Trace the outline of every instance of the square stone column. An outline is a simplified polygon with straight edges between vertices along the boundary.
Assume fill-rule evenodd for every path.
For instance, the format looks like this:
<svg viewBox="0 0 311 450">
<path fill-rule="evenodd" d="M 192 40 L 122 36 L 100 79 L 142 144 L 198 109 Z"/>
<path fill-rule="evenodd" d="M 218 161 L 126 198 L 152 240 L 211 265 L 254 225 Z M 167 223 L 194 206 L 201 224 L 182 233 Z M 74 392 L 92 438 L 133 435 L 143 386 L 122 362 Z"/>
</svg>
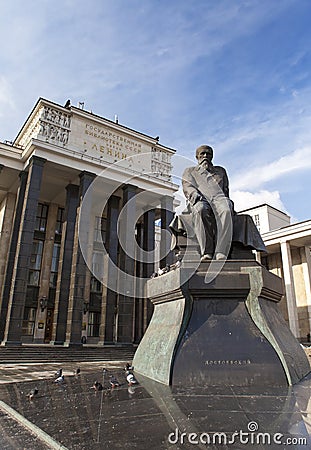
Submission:
<svg viewBox="0 0 311 450">
<path fill-rule="evenodd" d="M 144 224 L 140 222 L 141 223 L 137 223 L 136 228 L 137 231 L 136 238 L 138 246 L 138 250 L 136 256 L 136 270 L 135 274 L 137 278 L 137 298 L 135 298 L 134 307 L 134 342 L 139 343 L 143 335 L 144 327 L 143 329 L 144 307 L 144 303 L 145 299 L 140 296 L 143 291 L 143 282 L 139 279 L 143 277 L 143 262 L 141 261 L 142 257 L 143 243 L 143 230 Z"/>
<path fill-rule="evenodd" d="M 47 307 L 41 309 L 40 299 L 48 299 L 49 295 L 50 277 L 54 243 L 55 232 L 57 216 L 58 205 L 54 204 L 50 204 L 46 229 L 44 245 L 42 257 L 42 267 L 40 277 L 37 312 L 35 323 L 35 327 L 33 339 L 33 343 L 44 343 L 46 321 L 47 315 Z M 44 323 L 43 328 L 39 327 L 39 323 Z"/>
<path fill-rule="evenodd" d="M 66 202 L 64 214 L 64 221 L 63 225 L 60 256 L 56 292 L 54 312 L 52 338 L 51 344 L 61 345 L 65 342 L 66 333 L 67 315 L 71 273 L 74 238 L 78 203 L 79 203 L 79 186 L 70 184 L 66 188 Z"/>
<path fill-rule="evenodd" d="M 25 195 L 28 174 L 25 170 L 19 174 L 20 182 L 19 190 L 18 191 L 15 209 L 10 243 L 5 275 L 1 294 L 2 300 L 1 306 L 0 321 L 0 340 L 3 341 L 8 309 L 11 285 L 13 276 L 14 263 L 17 249 L 17 244 L 18 238 Z"/>
<path fill-rule="evenodd" d="M 126 247 L 125 251 L 120 245 L 120 257 L 119 262 L 120 272 L 118 281 L 119 285 L 119 292 L 117 318 L 117 341 L 123 343 L 132 343 L 134 336 L 134 295 L 133 295 L 135 287 L 133 278 L 135 273 L 134 246 L 135 237 L 134 232 L 136 209 L 136 203 L 135 199 L 136 191 L 136 187 L 131 185 L 127 185 L 123 187 L 123 205 L 126 209 L 126 212 L 123 216 L 120 222 L 119 231 L 126 241 Z M 125 291 L 129 293 L 129 295 L 125 295 Z M 126 277 L 127 273 L 130 277 Z"/>
<path fill-rule="evenodd" d="M 37 156 L 33 156 L 30 161 L 26 188 L 21 217 L 21 224 L 17 244 L 11 288 L 10 296 L 8 306 L 7 319 L 3 343 L 5 345 L 12 345 L 21 344 L 23 316 L 26 298 L 27 285 L 29 265 L 29 259 L 31 255 L 36 217 L 37 207 L 39 198 L 44 164 L 46 160 Z"/>
<path fill-rule="evenodd" d="M 311 333 L 311 257 L 310 248 L 306 246 L 305 246 L 300 249 L 301 258 L 302 262 L 303 274 L 305 287 L 307 306 L 308 311 L 309 327 L 309 333 Z"/>
<path fill-rule="evenodd" d="M 108 253 L 105 258 L 104 265 L 105 269 L 104 273 L 101 312 L 101 320 L 99 332 L 99 340 L 98 345 L 110 344 L 114 342 L 115 332 L 115 321 L 117 301 L 117 296 L 116 292 L 117 288 L 117 275 L 112 265 L 117 266 L 118 260 L 118 247 L 117 224 L 119 213 L 120 197 L 112 195 L 108 201 L 107 220 L 106 241 L 105 246 Z M 108 279 L 109 281 L 109 287 L 108 287 Z"/>
<path fill-rule="evenodd" d="M 155 210 L 149 210 L 144 214 L 143 231 L 143 249 L 149 252 L 154 251 L 155 247 Z M 154 308 L 149 298 L 143 298 L 144 304 L 143 327 L 143 332 L 145 332 L 151 318 Z M 143 278 L 150 278 L 155 269 L 155 265 L 153 261 L 153 263 L 143 263 Z"/>
<path fill-rule="evenodd" d="M 1 310 L 1 304 L 2 294 L 6 269 L 8 263 L 8 259 L 10 251 L 11 240 L 12 232 L 12 224 L 14 224 L 14 216 L 16 199 L 16 195 L 11 192 L 8 192 L 4 200 L 2 205 L 4 209 L 3 219 L 2 224 L 2 228 L 0 234 L 0 297 L 0 312 Z"/>
<path fill-rule="evenodd" d="M 296 298 L 294 284 L 294 280 L 292 266 L 292 261 L 290 247 L 290 243 L 284 240 L 281 244 L 281 252 L 283 268 L 284 281 L 285 285 L 286 297 L 288 312 L 289 322 L 289 326 L 292 332 L 296 338 L 300 337 L 299 323 L 298 318 Z"/>
<path fill-rule="evenodd" d="M 83 312 L 83 308 L 85 297 L 86 272 L 89 270 L 82 254 L 79 242 L 79 221 L 81 205 L 85 194 L 96 176 L 95 174 L 85 171 L 80 174 L 80 192 L 79 190 L 80 204 L 77 213 L 77 219 L 75 229 L 72 265 L 70 288 L 67 318 L 66 339 L 65 345 L 72 346 L 82 345 L 81 339 L 82 335 Z M 89 213 L 89 223 L 80 223 L 80 226 L 86 227 L 90 230 L 91 218 Z M 87 204 L 85 208 L 89 207 L 91 213 L 91 204 Z"/>
<path fill-rule="evenodd" d="M 82 328 L 81 339 L 87 342 L 88 334 L 88 326 L 90 309 L 91 293 L 91 281 L 93 273 L 90 269 L 93 265 L 93 250 L 94 242 L 95 220 L 95 216 L 91 214 L 89 216 L 90 220 L 90 224 L 88 230 L 88 244 L 87 263 L 87 267 L 85 273 L 84 299 L 83 304 L 83 309 Z M 104 270 L 104 258 L 102 258 L 102 263 L 101 274 Z"/>
</svg>

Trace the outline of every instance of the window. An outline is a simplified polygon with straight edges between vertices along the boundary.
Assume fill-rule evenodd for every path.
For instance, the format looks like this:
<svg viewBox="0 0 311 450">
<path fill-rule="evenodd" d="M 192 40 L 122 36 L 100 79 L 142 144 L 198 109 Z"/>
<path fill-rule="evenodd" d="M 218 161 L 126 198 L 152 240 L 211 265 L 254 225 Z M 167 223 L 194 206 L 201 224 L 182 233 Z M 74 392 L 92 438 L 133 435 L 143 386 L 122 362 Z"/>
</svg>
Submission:
<svg viewBox="0 0 311 450">
<path fill-rule="evenodd" d="M 106 239 L 106 218 L 98 217 L 95 218 L 94 237 L 94 242 L 101 243 L 101 242 L 105 243 Z"/>
<path fill-rule="evenodd" d="M 57 217 L 56 225 L 55 230 L 55 234 L 61 234 L 62 232 L 62 227 L 64 220 L 64 208 L 58 208 Z"/>
<path fill-rule="evenodd" d="M 35 230 L 42 231 L 40 232 L 45 232 L 46 230 L 47 219 L 48 213 L 48 205 L 47 205 L 40 203 L 39 202 L 37 209 L 37 213 L 35 226 Z"/>
<path fill-rule="evenodd" d="M 97 278 L 93 277 L 91 279 L 90 291 L 94 293 L 101 293 L 102 291 L 102 285 L 100 281 Z"/>
<path fill-rule="evenodd" d="M 102 279 L 103 276 L 104 256 L 103 252 L 97 251 L 93 251 L 92 260 L 92 272 L 97 278 Z"/>
<path fill-rule="evenodd" d="M 38 286 L 40 277 L 41 265 L 43 249 L 43 241 L 39 240 L 34 240 L 33 242 L 32 251 L 30 259 L 29 270 L 28 281 L 28 285 L 34 286 Z"/>
<path fill-rule="evenodd" d="M 22 327 L 22 334 L 25 335 L 32 336 L 34 333 L 35 322 L 36 312 L 36 308 L 26 307 L 25 306 L 24 313 Z"/>
<path fill-rule="evenodd" d="M 98 337 L 99 335 L 100 317 L 100 313 L 98 312 L 89 312 L 88 325 L 88 333 L 87 333 L 89 337 Z"/>
<path fill-rule="evenodd" d="M 259 232 L 260 230 L 260 221 L 259 214 L 255 214 L 254 216 L 254 220 L 255 224 L 258 229 Z"/>
<path fill-rule="evenodd" d="M 52 260 L 50 278 L 50 288 L 56 288 L 58 272 L 58 266 L 59 262 L 60 252 L 61 245 L 58 243 L 54 243 L 53 249 Z"/>
</svg>

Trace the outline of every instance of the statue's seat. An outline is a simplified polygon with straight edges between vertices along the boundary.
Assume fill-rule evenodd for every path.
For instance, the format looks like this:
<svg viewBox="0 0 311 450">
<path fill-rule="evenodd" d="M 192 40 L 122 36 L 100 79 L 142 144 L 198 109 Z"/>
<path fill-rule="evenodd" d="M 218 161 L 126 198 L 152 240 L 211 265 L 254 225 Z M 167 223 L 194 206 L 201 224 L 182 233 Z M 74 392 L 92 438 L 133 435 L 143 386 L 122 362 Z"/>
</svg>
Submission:
<svg viewBox="0 0 311 450">
<path fill-rule="evenodd" d="M 229 259 L 253 259 L 254 257 L 252 250 L 266 253 L 267 251 L 264 243 L 256 226 L 255 225 L 251 216 L 244 214 L 235 214 L 232 215 L 233 229 L 232 243 L 229 255 Z M 176 214 L 171 223 L 170 228 L 173 234 L 171 249 L 183 252 L 186 246 L 194 246 L 198 247 L 198 243 L 193 229 L 190 209 L 188 207 L 179 215 Z"/>
</svg>

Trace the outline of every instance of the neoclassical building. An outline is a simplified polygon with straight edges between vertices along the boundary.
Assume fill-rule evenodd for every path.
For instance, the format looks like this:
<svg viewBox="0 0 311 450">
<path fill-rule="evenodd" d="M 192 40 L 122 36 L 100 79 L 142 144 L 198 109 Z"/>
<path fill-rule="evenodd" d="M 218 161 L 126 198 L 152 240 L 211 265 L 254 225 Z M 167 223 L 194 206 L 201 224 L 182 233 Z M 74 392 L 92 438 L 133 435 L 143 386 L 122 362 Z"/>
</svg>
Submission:
<svg viewBox="0 0 311 450">
<path fill-rule="evenodd" d="M 291 224 L 289 216 L 283 212 L 266 204 L 251 208 L 242 212 L 251 215 L 261 234 L 269 254 L 262 256 L 258 255 L 262 264 L 269 270 L 279 276 L 283 279 L 284 293 L 284 297 L 280 304 L 280 308 L 292 331 L 295 336 L 303 341 L 310 341 L 311 323 L 311 255 L 310 251 L 311 245 L 311 220 Z"/>
<path fill-rule="evenodd" d="M 139 258 L 138 252 L 153 253 L 155 245 L 155 222 L 160 219 L 163 232 L 157 252 L 160 256 L 159 266 L 170 262 L 169 237 L 166 230 L 173 214 L 173 196 L 178 187 L 171 180 L 171 157 L 176 151 L 160 144 L 159 140 L 123 126 L 116 121 L 107 120 L 83 109 L 83 105 L 71 106 L 69 102 L 64 106 L 40 98 L 13 142 L 0 143 L 0 340 L 3 345 L 18 345 L 22 343 L 46 343 L 72 346 L 85 342 L 98 345 L 139 342 L 150 318 L 152 310 L 148 300 L 141 295 L 140 279 L 147 279 L 154 270 L 154 259 Z M 100 282 L 103 266 L 107 283 Z M 122 244 L 122 237 L 127 236 L 127 249 Z"/>
</svg>

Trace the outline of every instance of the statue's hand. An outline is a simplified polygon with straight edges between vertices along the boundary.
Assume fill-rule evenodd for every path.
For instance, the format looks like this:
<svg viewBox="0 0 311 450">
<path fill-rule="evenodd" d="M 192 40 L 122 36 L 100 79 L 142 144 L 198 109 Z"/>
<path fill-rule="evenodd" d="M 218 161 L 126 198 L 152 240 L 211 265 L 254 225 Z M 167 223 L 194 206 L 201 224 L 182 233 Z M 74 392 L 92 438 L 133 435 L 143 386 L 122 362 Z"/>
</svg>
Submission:
<svg viewBox="0 0 311 450">
<path fill-rule="evenodd" d="M 196 204 L 197 202 L 202 200 L 202 196 L 197 192 L 192 192 L 189 196 L 188 201 L 189 199 L 189 202 L 192 206 Z"/>
</svg>

